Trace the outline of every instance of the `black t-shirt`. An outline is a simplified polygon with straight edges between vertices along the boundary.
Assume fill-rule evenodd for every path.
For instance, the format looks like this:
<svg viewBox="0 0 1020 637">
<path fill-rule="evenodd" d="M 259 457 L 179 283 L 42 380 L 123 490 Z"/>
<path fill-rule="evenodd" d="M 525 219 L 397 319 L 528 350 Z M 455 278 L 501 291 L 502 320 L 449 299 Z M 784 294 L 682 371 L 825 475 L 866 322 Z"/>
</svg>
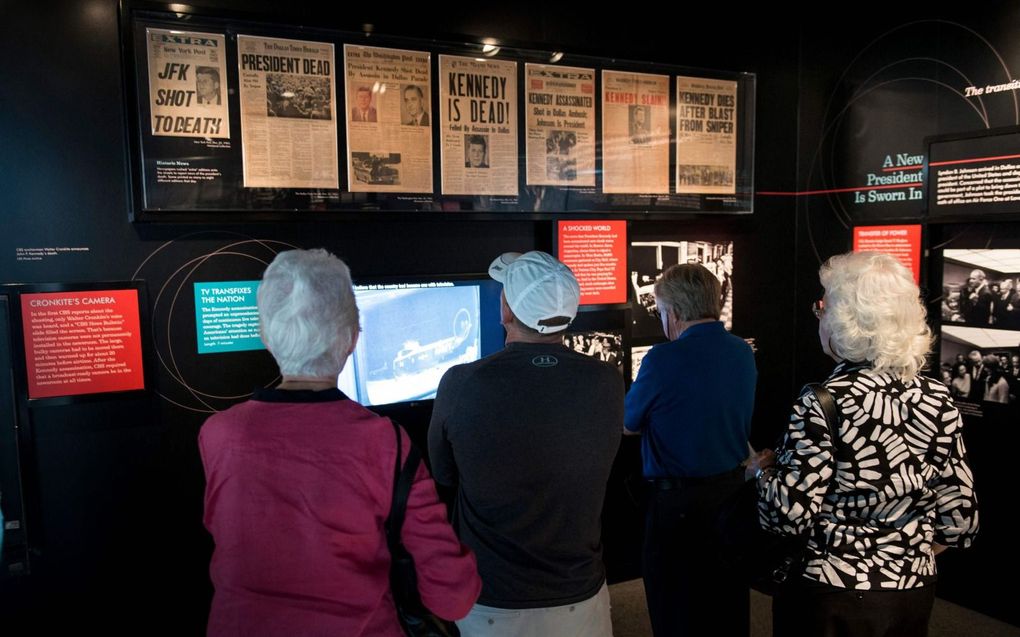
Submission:
<svg viewBox="0 0 1020 637">
<path fill-rule="evenodd" d="M 501 608 L 536 608 L 574 603 L 595 596 L 605 579 L 601 542 L 601 514 L 609 472 L 619 446 L 623 420 L 624 381 L 614 367 L 556 344 L 511 343 L 502 351 L 474 363 L 452 367 L 441 380 L 429 432 L 429 450 L 435 480 L 444 486 L 458 485 L 454 519 L 461 540 L 475 552 L 483 584 L 480 604 Z"/>
</svg>

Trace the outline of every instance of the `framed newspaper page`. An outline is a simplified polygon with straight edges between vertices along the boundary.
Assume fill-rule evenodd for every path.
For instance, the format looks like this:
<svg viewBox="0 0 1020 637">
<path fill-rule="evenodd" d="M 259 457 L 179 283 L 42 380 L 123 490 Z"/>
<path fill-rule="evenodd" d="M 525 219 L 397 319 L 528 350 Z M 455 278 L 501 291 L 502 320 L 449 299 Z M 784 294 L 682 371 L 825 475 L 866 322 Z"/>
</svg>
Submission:
<svg viewBox="0 0 1020 637">
<path fill-rule="evenodd" d="M 526 43 L 484 43 L 468 36 L 451 40 L 320 26 L 304 14 L 257 11 L 241 14 L 170 3 L 123 0 L 121 14 L 124 91 L 129 146 L 130 220 L 138 222 L 214 222 L 414 219 L 533 220 L 566 218 L 674 219 L 696 215 L 728 215 L 752 213 L 756 75 L 546 50 Z"/>
</svg>

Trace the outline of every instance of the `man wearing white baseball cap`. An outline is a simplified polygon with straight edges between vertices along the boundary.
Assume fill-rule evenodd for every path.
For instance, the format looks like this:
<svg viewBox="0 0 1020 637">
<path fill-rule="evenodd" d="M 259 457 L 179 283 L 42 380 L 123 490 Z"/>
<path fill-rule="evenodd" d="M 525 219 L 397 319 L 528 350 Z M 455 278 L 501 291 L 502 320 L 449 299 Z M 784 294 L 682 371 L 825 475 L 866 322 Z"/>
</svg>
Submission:
<svg viewBox="0 0 1020 637">
<path fill-rule="evenodd" d="M 506 349 L 472 363 L 450 368 L 439 386 L 428 437 L 434 478 L 441 485 L 456 488 L 452 519 L 462 541 L 475 551 L 483 584 L 483 593 L 469 615 L 457 624 L 464 636 L 542 635 L 599 637 L 613 634 L 601 547 L 601 512 L 610 470 L 619 445 L 623 416 L 623 379 L 613 366 L 567 349 L 561 337 L 578 310 L 580 287 L 569 268 L 545 252 L 500 254 L 489 267 L 490 276 L 503 284 L 500 320 L 507 332 Z"/>
</svg>

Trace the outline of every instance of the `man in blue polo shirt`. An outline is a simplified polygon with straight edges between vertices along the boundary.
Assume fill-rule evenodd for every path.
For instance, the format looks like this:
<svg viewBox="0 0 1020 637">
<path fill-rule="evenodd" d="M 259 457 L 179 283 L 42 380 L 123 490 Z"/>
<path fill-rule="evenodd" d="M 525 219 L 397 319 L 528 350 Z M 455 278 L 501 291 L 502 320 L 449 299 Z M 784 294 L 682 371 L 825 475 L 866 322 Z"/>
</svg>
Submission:
<svg viewBox="0 0 1020 637">
<path fill-rule="evenodd" d="M 680 264 L 668 268 L 653 286 L 667 341 L 648 351 L 625 401 L 625 433 L 642 435 L 643 472 L 652 490 L 647 513 L 643 561 L 643 576 L 653 631 L 656 636 L 709 635 L 748 635 L 749 626 L 749 589 L 719 564 L 715 520 L 719 504 L 742 484 L 744 470 L 740 465 L 747 455 L 757 373 L 751 349 L 741 338 L 728 333 L 720 321 L 721 287 L 718 279 L 700 264 Z"/>
</svg>

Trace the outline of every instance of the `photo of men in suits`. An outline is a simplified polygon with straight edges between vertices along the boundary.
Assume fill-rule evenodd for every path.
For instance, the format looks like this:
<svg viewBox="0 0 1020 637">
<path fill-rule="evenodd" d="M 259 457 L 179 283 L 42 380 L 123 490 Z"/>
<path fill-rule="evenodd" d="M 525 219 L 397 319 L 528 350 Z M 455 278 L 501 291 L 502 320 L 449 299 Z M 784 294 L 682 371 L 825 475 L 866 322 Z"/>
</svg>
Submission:
<svg viewBox="0 0 1020 637">
<path fill-rule="evenodd" d="M 430 125 L 429 114 L 426 109 L 426 104 L 423 90 L 419 85 L 405 85 L 402 92 L 404 114 L 402 121 L 402 125 L 421 126 L 426 126 Z"/>
<path fill-rule="evenodd" d="M 365 84 L 357 88 L 356 95 L 356 105 L 351 111 L 351 120 L 355 122 L 377 122 L 377 113 L 376 108 L 371 105 L 373 96 L 371 88 Z"/>
</svg>

